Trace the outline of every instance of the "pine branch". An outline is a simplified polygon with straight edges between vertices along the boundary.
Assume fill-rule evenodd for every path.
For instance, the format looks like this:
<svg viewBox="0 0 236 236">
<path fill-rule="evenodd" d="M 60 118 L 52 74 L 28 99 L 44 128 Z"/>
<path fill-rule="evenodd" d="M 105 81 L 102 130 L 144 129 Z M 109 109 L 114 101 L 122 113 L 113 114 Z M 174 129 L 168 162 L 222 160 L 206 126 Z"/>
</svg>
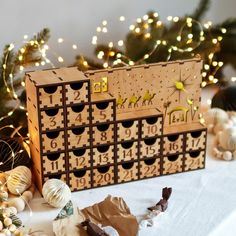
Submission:
<svg viewBox="0 0 236 236">
<path fill-rule="evenodd" d="M 211 0 L 201 0 L 197 8 L 190 16 L 192 18 L 198 21 L 200 21 L 205 14 L 208 10 L 210 6 L 211 2 Z"/>
</svg>

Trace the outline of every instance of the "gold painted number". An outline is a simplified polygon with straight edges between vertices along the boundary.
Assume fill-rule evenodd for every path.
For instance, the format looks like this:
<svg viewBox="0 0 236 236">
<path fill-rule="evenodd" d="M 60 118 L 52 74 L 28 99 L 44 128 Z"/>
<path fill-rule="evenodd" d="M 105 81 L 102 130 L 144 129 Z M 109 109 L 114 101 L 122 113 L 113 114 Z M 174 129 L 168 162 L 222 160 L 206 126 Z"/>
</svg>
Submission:
<svg viewBox="0 0 236 236">
<path fill-rule="evenodd" d="M 177 151 L 179 147 L 178 143 L 174 143 L 176 142 L 172 143 L 169 143 L 169 150 L 172 151 Z"/>
<path fill-rule="evenodd" d="M 154 147 L 152 146 L 147 146 L 146 149 L 146 155 L 154 155 L 156 151 Z"/>
<path fill-rule="evenodd" d="M 51 117 L 49 118 L 50 122 L 50 126 L 53 127 L 56 125 L 55 117 Z"/>
<path fill-rule="evenodd" d="M 106 111 L 100 111 L 99 115 L 100 113 L 100 118 L 101 120 L 105 120 L 107 118 Z"/>
<path fill-rule="evenodd" d="M 170 173 L 174 173 L 177 172 L 179 168 L 179 164 L 177 163 L 168 163 L 167 166 L 166 171 Z"/>
<path fill-rule="evenodd" d="M 127 128 L 126 130 L 125 128 L 125 132 L 126 138 L 130 138 L 131 134 L 131 129 Z"/>
<path fill-rule="evenodd" d="M 56 147 L 57 149 L 57 143 L 55 139 L 52 139 L 50 143 L 51 148 L 55 149 Z"/>
<path fill-rule="evenodd" d="M 192 139 L 192 147 L 195 148 L 193 147 L 197 148 L 200 142 L 200 141 L 199 137 L 198 139 Z"/>
<path fill-rule="evenodd" d="M 124 180 L 129 180 L 133 178 L 133 170 L 125 170 L 124 173 Z"/>
<path fill-rule="evenodd" d="M 111 181 L 112 177 L 110 173 L 106 173 L 104 174 L 100 174 L 96 177 L 98 178 L 97 181 L 98 184 L 102 184 L 103 182 L 108 183 Z"/>
<path fill-rule="evenodd" d="M 84 167 L 85 163 L 85 157 L 78 157 L 80 158 L 76 158 L 76 166 L 79 167 Z"/>
<path fill-rule="evenodd" d="M 109 161 L 109 157 L 108 153 L 103 153 L 105 154 L 100 154 L 99 157 L 99 161 L 100 165 L 102 163 L 107 163 Z"/>
<path fill-rule="evenodd" d="M 74 100 L 76 101 L 80 100 L 80 92 L 78 91 L 74 91 Z"/>
<path fill-rule="evenodd" d="M 157 125 L 151 125 L 153 126 L 149 126 L 147 127 L 148 131 L 148 135 L 155 135 L 157 133 L 158 129 Z"/>
<path fill-rule="evenodd" d="M 101 132 L 101 141 L 106 141 L 107 139 L 107 133 L 105 132 Z"/>
<path fill-rule="evenodd" d="M 148 176 L 156 174 L 157 170 L 157 167 L 154 165 L 150 165 L 152 166 L 145 166 L 144 169 L 144 176 Z"/>
<path fill-rule="evenodd" d="M 76 181 L 77 188 L 82 188 L 86 186 L 86 179 L 84 178 L 77 178 Z"/>
<path fill-rule="evenodd" d="M 54 172 L 54 170 L 58 170 L 59 169 L 58 165 L 58 161 L 52 161 L 51 164 L 51 168 Z"/>
</svg>

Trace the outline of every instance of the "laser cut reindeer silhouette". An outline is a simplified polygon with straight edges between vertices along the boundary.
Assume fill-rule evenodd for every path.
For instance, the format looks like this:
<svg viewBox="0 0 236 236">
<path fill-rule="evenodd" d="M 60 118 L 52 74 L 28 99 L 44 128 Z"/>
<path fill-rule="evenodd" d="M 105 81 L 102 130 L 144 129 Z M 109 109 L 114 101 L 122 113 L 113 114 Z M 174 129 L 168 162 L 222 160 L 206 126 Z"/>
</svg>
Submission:
<svg viewBox="0 0 236 236">
<path fill-rule="evenodd" d="M 147 90 L 144 95 L 143 98 L 142 106 L 143 104 L 143 106 L 147 104 L 145 103 L 148 102 L 148 105 L 152 104 L 152 101 L 156 94 L 156 93 L 151 94 L 149 90 Z"/>
<path fill-rule="evenodd" d="M 134 107 L 133 105 L 134 109 L 136 107 L 138 107 L 138 103 L 137 105 L 138 102 L 141 98 L 141 96 L 137 97 L 134 93 L 130 98 L 129 100 L 129 104 L 128 107 L 131 108 L 133 103 Z"/>
</svg>

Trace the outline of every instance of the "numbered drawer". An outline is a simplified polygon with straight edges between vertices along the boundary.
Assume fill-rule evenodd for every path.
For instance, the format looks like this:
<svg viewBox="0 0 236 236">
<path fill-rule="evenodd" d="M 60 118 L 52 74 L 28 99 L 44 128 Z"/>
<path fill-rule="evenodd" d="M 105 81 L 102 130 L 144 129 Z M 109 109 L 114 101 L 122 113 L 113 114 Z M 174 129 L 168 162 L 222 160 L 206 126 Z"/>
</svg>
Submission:
<svg viewBox="0 0 236 236">
<path fill-rule="evenodd" d="M 52 132 L 47 132 L 43 134 L 42 135 L 42 143 L 43 153 L 59 151 L 63 151 L 64 149 L 64 131 L 50 131 Z"/>
<path fill-rule="evenodd" d="M 44 176 L 43 180 L 44 184 L 48 179 L 57 179 L 61 180 L 66 183 L 67 183 L 67 180 L 66 173 L 61 173 L 63 174 L 54 174 L 46 176 Z"/>
<path fill-rule="evenodd" d="M 53 109 L 48 109 L 44 111 L 41 111 L 40 115 L 41 117 L 41 123 L 42 131 L 52 130 L 55 129 L 64 128 L 64 122 L 63 109 L 55 108 L 51 108 Z"/>
<path fill-rule="evenodd" d="M 129 142 L 125 142 L 117 144 L 117 161 L 120 162 L 132 160 L 137 160 L 138 158 L 138 142 L 136 141 L 127 141 Z"/>
<path fill-rule="evenodd" d="M 104 145 L 94 148 L 93 149 L 93 154 L 92 152 L 93 160 L 93 166 L 105 165 L 109 164 L 113 164 L 115 157 L 114 159 L 115 154 L 114 145 Z"/>
<path fill-rule="evenodd" d="M 62 86 L 56 86 L 52 85 L 54 86 L 49 86 L 41 88 L 39 88 L 39 107 L 42 108 L 53 107 L 58 106 L 62 106 Z"/>
<path fill-rule="evenodd" d="M 138 133 L 138 121 L 136 120 L 129 120 L 131 121 L 127 121 L 119 122 L 117 124 L 117 138 L 118 142 L 123 141 L 133 140 L 137 140 L 139 138 Z"/>
<path fill-rule="evenodd" d="M 118 165 L 118 183 L 127 182 L 138 179 L 138 163 L 136 162 L 128 162 L 130 163 L 125 163 Z"/>
<path fill-rule="evenodd" d="M 76 191 L 84 189 L 91 188 L 91 170 L 79 170 L 69 173 L 69 184 L 71 191 Z"/>
<path fill-rule="evenodd" d="M 174 173 L 183 172 L 183 154 L 174 154 L 169 156 L 163 157 L 163 174 L 170 174 Z"/>
<path fill-rule="evenodd" d="M 43 163 L 43 173 L 45 174 L 49 174 L 61 172 L 65 172 L 66 171 L 65 154 L 66 153 L 52 153 L 45 155 L 42 157 Z"/>
<path fill-rule="evenodd" d="M 205 151 L 191 151 L 190 153 L 186 153 L 185 156 L 185 164 L 184 171 L 199 169 L 200 169 L 204 168 L 205 164 Z"/>
<path fill-rule="evenodd" d="M 164 155 L 168 154 L 172 154 L 176 153 L 183 152 L 184 136 L 183 134 L 173 134 L 166 136 L 162 139 L 164 140 L 163 153 Z"/>
<path fill-rule="evenodd" d="M 154 116 L 156 117 L 152 117 L 141 120 L 141 138 L 152 137 L 157 136 L 161 136 L 162 134 L 163 121 L 163 117 L 161 116 Z"/>
<path fill-rule="evenodd" d="M 193 131 L 189 133 L 186 134 L 186 151 L 196 150 L 201 149 L 205 149 L 206 145 L 206 137 L 207 133 L 206 130 L 202 130 L 198 131 Z"/>
<path fill-rule="evenodd" d="M 102 124 L 100 125 L 99 125 L 92 127 L 93 143 L 94 146 L 97 145 L 103 144 L 112 143 L 116 140 L 113 139 L 115 138 L 114 133 L 114 124 Z"/>
<path fill-rule="evenodd" d="M 143 140 L 141 140 L 140 145 L 140 159 L 145 158 L 153 157 L 155 156 L 159 156 L 161 151 L 161 138 L 153 137 L 155 138 L 147 138 Z"/>
<path fill-rule="evenodd" d="M 75 104 L 85 102 L 89 102 L 89 85 L 88 81 L 79 81 L 81 82 L 77 82 L 69 84 L 68 84 L 65 86 L 66 90 L 66 103 L 67 105 L 71 104 Z"/>
<path fill-rule="evenodd" d="M 140 162 L 140 179 L 148 178 L 149 177 L 160 176 L 160 158 L 153 158 L 151 159 L 147 159 L 143 161 Z"/>
<path fill-rule="evenodd" d="M 104 101 L 106 102 L 101 102 L 93 104 L 92 105 L 92 123 L 94 124 L 108 122 L 114 121 L 115 117 L 114 110 L 114 102 L 112 101 Z"/>
<path fill-rule="evenodd" d="M 76 148 L 85 147 L 90 145 L 90 132 L 89 127 L 78 127 L 80 128 L 75 128 L 67 130 L 68 140 L 68 148 L 71 149 Z"/>
<path fill-rule="evenodd" d="M 89 105 L 80 104 L 75 106 L 67 107 L 67 126 L 70 127 L 84 125 L 89 125 L 89 117 L 90 119 L 89 110 Z"/>
<path fill-rule="evenodd" d="M 100 168 L 93 169 L 93 187 L 96 187 L 101 186 L 110 185 L 115 183 L 114 178 L 114 166 L 104 166 L 102 167 L 98 167 Z"/>
<path fill-rule="evenodd" d="M 90 154 L 91 152 L 89 148 L 83 148 L 81 149 L 77 149 L 69 152 L 69 170 L 82 169 L 90 167 L 90 159 L 91 155 Z"/>
</svg>

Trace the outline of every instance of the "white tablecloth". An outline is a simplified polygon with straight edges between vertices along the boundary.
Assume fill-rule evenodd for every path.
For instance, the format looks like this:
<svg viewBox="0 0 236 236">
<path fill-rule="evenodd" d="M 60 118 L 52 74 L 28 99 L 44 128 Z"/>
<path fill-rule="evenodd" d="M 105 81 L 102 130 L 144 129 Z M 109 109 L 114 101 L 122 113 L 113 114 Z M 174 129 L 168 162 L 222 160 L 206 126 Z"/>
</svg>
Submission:
<svg viewBox="0 0 236 236">
<path fill-rule="evenodd" d="M 108 194 L 123 197 L 134 215 L 141 216 L 147 212 L 146 208 L 155 204 L 161 198 L 161 191 L 163 187 L 168 186 L 173 187 L 173 193 L 169 202 L 169 208 L 164 214 L 160 216 L 158 228 L 151 228 L 142 231 L 140 235 L 145 236 L 191 236 L 195 235 L 200 236 L 219 236 L 223 235 L 228 236 L 236 236 L 236 161 L 228 162 L 217 160 L 209 153 L 212 139 L 211 136 L 208 140 L 208 150 L 206 164 L 206 169 L 202 170 L 154 178 L 146 180 L 89 190 L 73 193 L 72 197 L 73 203 L 82 208 L 103 200 Z M 43 230 L 46 235 L 53 235 L 52 228 L 52 221 L 60 210 L 51 208 L 45 204 L 38 192 L 30 204 L 33 211 L 33 216 L 29 217 L 29 210 L 19 214 L 26 226 L 30 226 L 33 230 Z"/>
</svg>

